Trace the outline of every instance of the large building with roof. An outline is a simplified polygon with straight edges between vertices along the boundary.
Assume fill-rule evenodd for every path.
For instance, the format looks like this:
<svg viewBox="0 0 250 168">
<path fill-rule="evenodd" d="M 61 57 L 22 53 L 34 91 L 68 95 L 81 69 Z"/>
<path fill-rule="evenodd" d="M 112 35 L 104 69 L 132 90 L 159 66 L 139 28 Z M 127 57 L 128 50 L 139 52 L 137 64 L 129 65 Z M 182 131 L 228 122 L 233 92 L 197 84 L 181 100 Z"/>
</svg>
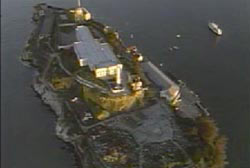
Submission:
<svg viewBox="0 0 250 168">
<path fill-rule="evenodd" d="M 84 26 L 79 26 L 75 29 L 76 37 L 78 41 L 74 43 L 74 50 L 78 59 L 80 66 L 87 66 L 91 69 L 90 70 L 94 72 L 96 77 L 99 78 L 112 77 L 116 77 L 120 75 L 122 69 L 122 65 L 117 58 L 112 50 L 110 45 L 106 43 L 101 43 L 96 39 L 93 37 L 88 27 Z"/>
</svg>

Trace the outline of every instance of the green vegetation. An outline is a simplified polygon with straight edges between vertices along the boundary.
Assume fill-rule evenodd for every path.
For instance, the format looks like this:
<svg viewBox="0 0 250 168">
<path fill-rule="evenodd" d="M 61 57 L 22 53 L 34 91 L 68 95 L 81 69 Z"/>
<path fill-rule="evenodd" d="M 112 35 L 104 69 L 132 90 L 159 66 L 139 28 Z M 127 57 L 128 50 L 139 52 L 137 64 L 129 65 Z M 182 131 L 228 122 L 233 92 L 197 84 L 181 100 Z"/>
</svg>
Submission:
<svg viewBox="0 0 250 168">
<path fill-rule="evenodd" d="M 219 135 L 217 126 L 216 126 L 215 122 L 211 118 L 202 116 L 203 117 L 199 117 L 196 121 L 197 129 L 197 134 L 200 138 L 203 144 L 203 148 L 202 146 L 203 152 L 197 156 L 201 156 L 197 159 L 196 157 L 197 164 L 202 166 L 203 161 L 207 167 L 214 168 L 224 168 L 226 161 L 225 146 L 227 141 L 225 137 L 220 135 Z"/>
<path fill-rule="evenodd" d="M 190 164 L 187 158 L 184 157 L 183 154 L 180 153 L 180 151 L 176 151 L 173 153 L 167 153 L 166 156 L 165 154 L 163 158 L 165 158 L 165 160 L 163 160 L 163 164 L 162 168 L 179 168 L 184 167 Z"/>
<path fill-rule="evenodd" d="M 141 64 L 137 62 L 133 62 L 129 59 L 125 57 L 122 57 L 119 59 L 120 61 L 123 65 L 125 69 L 133 75 L 138 75 L 141 79 L 144 85 L 146 85 L 146 86 L 151 84 L 151 83 L 145 75 L 140 65 Z"/>
<path fill-rule="evenodd" d="M 112 28 L 104 25 L 100 23 L 93 20 L 92 20 L 88 22 L 88 26 L 92 28 L 97 30 L 98 31 L 103 35 L 105 39 L 113 48 L 115 54 L 123 54 L 121 53 L 125 52 L 125 48 L 120 39 L 119 36 L 118 32 L 117 32 Z"/>
<path fill-rule="evenodd" d="M 123 153 L 122 153 L 115 149 L 110 149 L 112 150 L 108 153 L 110 154 L 105 155 L 103 158 L 104 161 L 110 163 L 125 164 L 127 161 L 127 155 Z"/>
<path fill-rule="evenodd" d="M 103 32 L 105 36 L 105 38 L 107 41 L 113 48 L 115 54 L 120 54 L 124 52 L 125 50 L 125 49 L 122 44 L 121 40 L 120 40 L 118 32 L 117 32 L 113 29 L 109 27 L 110 28 L 104 28 L 104 31 Z"/>
<path fill-rule="evenodd" d="M 127 58 L 123 57 L 122 57 L 119 59 L 120 61 L 123 65 L 125 69 L 126 69 L 133 74 L 137 73 L 136 72 L 134 65 L 130 62 L 132 61 Z"/>
<path fill-rule="evenodd" d="M 104 110 L 99 110 L 101 111 L 97 112 L 95 117 L 99 120 L 104 120 L 110 117 L 110 113 L 108 111 Z"/>
<path fill-rule="evenodd" d="M 188 147 L 187 151 L 191 156 L 191 157 L 197 168 L 224 168 L 227 163 L 226 160 L 226 154 L 225 152 L 227 140 L 224 136 L 219 135 L 219 131 L 215 123 L 215 121 L 210 118 L 206 116 L 200 116 L 202 117 L 198 117 L 195 121 L 190 119 L 181 119 L 180 124 L 182 125 L 184 132 L 188 133 L 188 139 L 194 144 L 190 147 Z"/>
<path fill-rule="evenodd" d="M 218 135 L 218 128 L 217 128 L 215 123 L 214 120 L 213 120 L 208 117 L 203 117 L 205 116 L 197 118 L 196 122 L 198 130 L 197 131 L 198 135 L 204 143 L 211 145 L 213 144 L 214 140 Z"/>
<path fill-rule="evenodd" d="M 71 77 L 63 77 L 59 78 L 61 77 L 55 77 L 57 78 L 53 78 L 51 81 L 51 83 L 55 90 L 56 88 L 56 90 L 63 89 L 69 89 L 71 87 L 73 80 Z"/>
</svg>

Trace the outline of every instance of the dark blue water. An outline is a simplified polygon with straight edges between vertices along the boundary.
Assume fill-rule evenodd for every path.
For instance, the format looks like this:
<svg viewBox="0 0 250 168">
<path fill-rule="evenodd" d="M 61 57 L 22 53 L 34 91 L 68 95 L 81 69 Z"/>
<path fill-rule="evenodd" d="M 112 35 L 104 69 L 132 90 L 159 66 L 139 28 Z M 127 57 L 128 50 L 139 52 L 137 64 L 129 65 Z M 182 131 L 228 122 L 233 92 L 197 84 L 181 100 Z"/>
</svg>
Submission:
<svg viewBox="0 0 250 168">
<path fill-rule="evenodd" d="M 92 13 L 96 19 L 117 28 L 124 40 L 128 44 L 134 44 L 157 65 L 163 63 L 162 70 L 168 70 L 187 83 L 189 87 L 199 94 L 202 100 L 218 123 L 222 133 L 227 135 L 229 139 L 228 150 L 229 164 L 228 168 L 250 168 L 250 162 L 250 57 L 250 1 L 244 0 L 209 0 L 205 1 L 197 0 L 182 1 L 178 0 L 101 0 L 84 0 L 84 4 Z M 3 168 L 53 168 L 58 167 L 62 168 L 71 167 L 74 162 L 70 153 L 59 148 L 64 144 L 54 136 L 55 118 L 49 110 L 35 95 L 30 87 L 33 71 L 24 67 L 18 60 L 25 42 L 33 27 L 30 22 L 32 7 L 40 0 L 28 0 L 24 1 L 12 0 L 3 0 L 1 8 L 1 27 L 2 31 L 1 46 L 1 81 L 2 85 L 1 102 L 2 120 L 1 124 L 2 138 L 1 144 L 2 148 L 2 160 L 1 164 Z M 207 29 L 207 23 L 210 19 L 219 23 L 224 33 L 221 38 L 217 38 Z M 57 0 L 46 1 L 53 5 L 58 5 L 62 7 L 74 7 L 75 1 Z M 167 49 L 175 44 L 181 49 L 173 53 Z M 175 34 L 182 34 L 182 39 L 176 39 Z M 130 34 L 134 34 L 134 38 L 130 38 Z"/>
</svg>

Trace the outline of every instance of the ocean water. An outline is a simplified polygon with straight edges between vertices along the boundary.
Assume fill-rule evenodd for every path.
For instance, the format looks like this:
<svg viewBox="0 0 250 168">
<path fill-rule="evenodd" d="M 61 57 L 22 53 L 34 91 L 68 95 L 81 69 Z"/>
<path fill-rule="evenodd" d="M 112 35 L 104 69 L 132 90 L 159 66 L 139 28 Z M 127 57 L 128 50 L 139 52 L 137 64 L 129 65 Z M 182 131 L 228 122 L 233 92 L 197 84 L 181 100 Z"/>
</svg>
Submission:
<svg viewBox="0 0 250 168">
<path fill-rule="evenodd" d="M 189 87 L 200 95 L 202 101 L 207 107 L 217 122 L 221 132 L 229 138 L 228 151 L 229 168 L 250 168 L 250 162 L 250 56 L 250 1 L 246 0 L 211 0 L 207 1 L 193 0 L 186 1 L 174 0 L 83 0 L 83 3 L 97 20 L 101 21 L 117 29 L 126 44 L 131 45 L 137 45 L 141 52 L 157 65 L 164 64 L 160 69 L 170 71 L 178 78 L 186 82 Z M 55 118 L 48 108 L 43 104 L 30 87 L 34 73 L 32 69 L 24 67 L 18 59 L 33 27 L 31 23 L 32 6 L 40 2 L 39 0 L 28 0 L 24 1 L 12 0 L 3 0 L 1 7 L 1 114 L 1 146 L 2 153 L 1 164 L 2 168 L 57 168 L 68 168 L 73 167 L 74 159 L 71 153 L 61 149 L 64 145 L 55 135 Z M 223 30 L 223 36 L 218 38 L 208 30 L 207 25 L 208 21 L 216 21 Z M 47 0 L 43 2 L 62 7 L 72 7 L 76 5 L 76 1 L 60 0 Z M 179 46 L 179 50 L 170 52 L 168 47 Z M 177 39 L 175 34 L 180 34 L 181 38 Z"/>
</svg>

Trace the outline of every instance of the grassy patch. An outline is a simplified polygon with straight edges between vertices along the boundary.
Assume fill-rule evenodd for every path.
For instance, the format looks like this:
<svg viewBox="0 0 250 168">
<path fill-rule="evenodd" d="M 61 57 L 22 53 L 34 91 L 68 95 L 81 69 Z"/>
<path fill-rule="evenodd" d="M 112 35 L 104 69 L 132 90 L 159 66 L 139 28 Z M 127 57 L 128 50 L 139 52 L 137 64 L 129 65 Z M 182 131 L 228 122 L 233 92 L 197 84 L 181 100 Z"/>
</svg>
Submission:
<svg viewBox="0 0 250 168">
<path fill-rule="evenodd" d="M 55 79 L 54 77 L 51 81 L 52 86 L 57 90 L 64 89 L 69 89 L 71 87 L 73 80 L 71 77 L 60 77 L 62 78 L 57 77 Z"/>
</svg>

